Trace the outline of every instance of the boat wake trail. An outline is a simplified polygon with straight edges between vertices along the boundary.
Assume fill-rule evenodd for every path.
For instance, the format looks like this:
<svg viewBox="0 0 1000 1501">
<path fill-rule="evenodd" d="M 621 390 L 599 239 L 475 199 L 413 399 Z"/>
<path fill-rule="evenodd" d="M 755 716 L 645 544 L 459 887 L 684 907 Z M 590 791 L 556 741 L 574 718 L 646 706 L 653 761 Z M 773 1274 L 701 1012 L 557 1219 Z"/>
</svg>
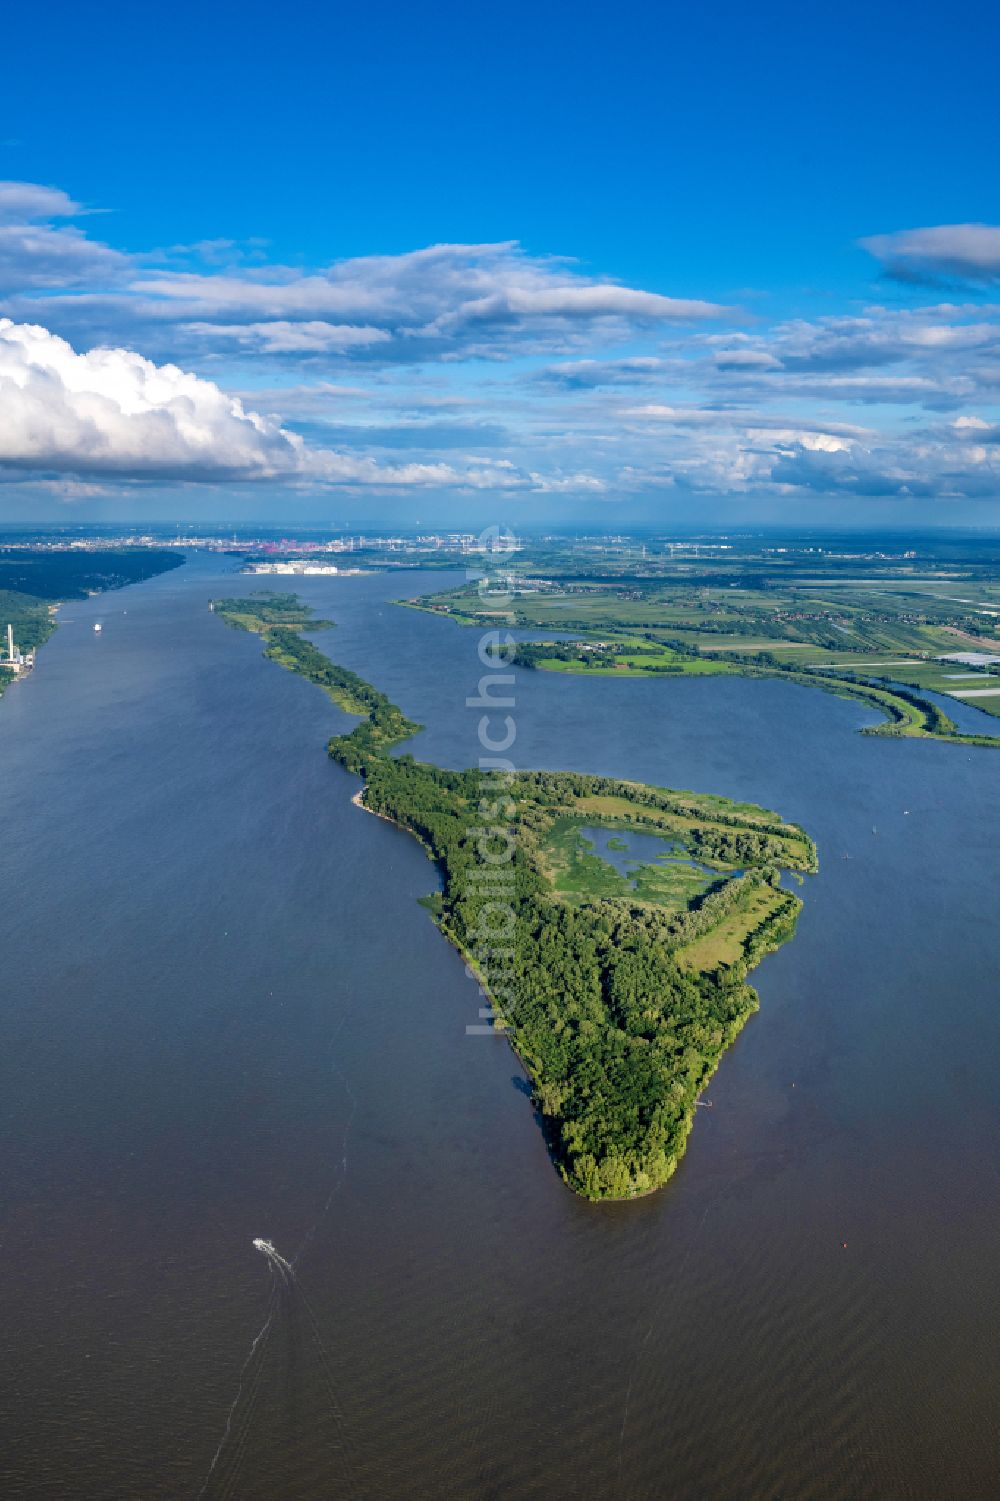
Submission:
<svg viewBox="0 0 1000 1501">
<path fill-rule="evenodd" d="M 267 1241 L 254 1240 L 255 1248 L 262 1250 L 267 1258 L 271 1275 L 271 1285 L 266 1319 L 254 1338 L 249 1352 L 239 1374 L 236 1393 L 228 1411 L 223 1433 L 198 1496 L 199 1501 L 208 1494 L 223 1454 L 231 1446 L 231 1456 L 228 1474 L 219 1487 L 219 1501 L 231 1495 L 238 1480 L 247 1443 L 267 1346 L 279 1307 L 281 1286 L 287 1285 L 284 1269 L 288 1265 Z M 243 1410 L 237 1423 L 237 1412 L 242 1402 Z"/>
<path fill-rule="evenodd" d="M 266 1317 L 252 1342 L 238 1376 L 236 1393 L 227 1413 L 224 1430 L 196 1500 L 201 1501 L 211 1493 L 214 1501 L 230 1501 L 235 1495 L 252 1432 L 269 1342 L 283 1307 L 290 1317 L 298 1307 L 305 1315 L 317 1352 L 320 1372 L 338 1434 L 338 1443 L 346 1482 L 342 1493 L 350 1495 L 355 1491 L 341 1405 L 337 1396 L 332 1362 L 324 1342 L 318 1319 L 297 1277 L 296 1268 L 347 1180 L 349 1135 L 358 1103 L 345 1074 L 334 1064 L 334 1070 L 351 1105 L 342 1134 L 340 1157 L 332 1186 L 319 1213 L 290 1259 L 282 1256 L 269 1238 L 255 1237 L 251 1244 L 267 1263 L 270 1282 Z"/>
<path fill-rule="evenodd" d="M 254 1248 L 263 1254 L 270 1267 L 287 1287 L 294 1276 L 293 1266 L 287 1260 L 278 1253 L 270 1241 L 262 1238 L 255 1238 L 252 1243 Z"/>
<path fill-rule="evenodd" d="M 235 1497 L 251 1435 L 268 1344 L 277 1316 L 284 1301 L 290 1314 L 297 1304 L 304 1311 L 317 1351 L 322 1380 L 337 1429 L 339 1451 L 345 1479 L 343 1494 L 354 1494 L 353 1463 L 349 1452 L 342 1409 L 337 1394 L 332 1365 L 314 1309 L 298 1281 L 292 1263 L 278 1252 L 270 1240 L 258 1236 L 251 1242 L 267 1263 L 271 1281 L 267 1317 L 254 1339 L 239 1376 L 236 1394 L 228 1412 L 224 1431 L 198 1496 L 199 1501 L 212 1491 L 219 1501 L 229 1501 Z M 228 1458 L 223 1472 L 219 1465 L 225 1454 Z"/>
</svg>

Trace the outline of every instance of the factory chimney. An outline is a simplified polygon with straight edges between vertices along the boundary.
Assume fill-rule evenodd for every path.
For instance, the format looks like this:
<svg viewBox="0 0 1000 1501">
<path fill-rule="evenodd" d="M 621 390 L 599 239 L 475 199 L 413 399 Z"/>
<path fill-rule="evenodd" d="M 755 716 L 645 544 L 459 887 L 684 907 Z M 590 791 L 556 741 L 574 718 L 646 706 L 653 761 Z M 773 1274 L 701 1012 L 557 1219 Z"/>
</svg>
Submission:
<svg viewBox="0 0 1000 1501">
<path fill-rule="evenodd" d="M 15 660 L 12 623 L 8 623 L 7 628 L 7 638 L 8 660 L 12 665 Z"/>
</svg>

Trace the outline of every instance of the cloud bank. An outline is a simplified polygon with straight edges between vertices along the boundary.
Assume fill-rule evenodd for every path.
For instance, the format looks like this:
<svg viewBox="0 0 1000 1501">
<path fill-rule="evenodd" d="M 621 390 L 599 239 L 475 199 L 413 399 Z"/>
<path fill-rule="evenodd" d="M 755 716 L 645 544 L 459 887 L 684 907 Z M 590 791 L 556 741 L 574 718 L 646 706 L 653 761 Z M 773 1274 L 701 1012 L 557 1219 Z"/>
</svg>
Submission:
<svg viewBox="0 0 1000 1501">
<path fill-rule="evenodd" d="M 43 327 L 0 322 L 0 465 L 85 476 L 119 476 L 197 481 L 287 479 L 315 482 L 394 485 L 438 484 L 479 486 L 490 482 L 489 465 L 464 473 L 442 464 L 381 466 L 372 460 L 307 446 L 302 437 L 250 409 L 212 382 L 172 365 L 158 365 L 132 352 L 117 348 L 98 348 L 82 354 Z"/>
<path fill-rule="evenodd" d="M 1000 280 L 1000 227 L 976 223 L 967 223 L 916 229 L 869 237 L 860 241 L 861 245 L 882 262 L 887 273 L 901 280 L 931 280 L 950 279 L 989 284 Z"/>
<path fill-rule="evenodd" d="M 228 396 L 216 385 L 171 365 L 159 366 L 125 349 L 99 348 L 82 355 L 44 328 L 0 318 L 0 463 L 86 474 L 170 475 L 194 478 L 268 476 L 296 469 L 301 462 L 302 442 L 272 422 L 244 409 L 239 399 Z"/>
<path fill-rule="evenodd" d="M 84 211 L 62 191 L 28 183 L 0 182 L 0 295 L 34 293 L 86 286 L 94 282 L 115 283 L 127 274 L 129 257 L 89 238 L 76 226 L 54 222 L 79 215 Z"/>
<path fill-rule="evenodd" d="M 872 236 L 862 243 L 896 282 L 899 301 L 819 315 L 752 317 L 709 297 L 677 297 L 592 274 L 570 259 L 528 253 L 516 241 L 435 245 L 398 254 L 355 257 L 303 269 L 268 259 L 266 245 L 215 240 L 140 254 L 114 248 L 90 232 L 112 221 L 89 215 L 58 187 L 0 182 L 0 478 L 34 475 L 69 498 L 95 485 L 171 479 L 194 483 L 268 482 L 298 489 L 489 489 L 508 494 L 623 498 L 638 494 L 735 496 L 996 499 L 1000 492 L 1000 311 L 987 290 L 1000 276 L 1000 229 L 972 223 Z M 953 301 L 935 300 L 925 287 L 945 280 L 964 289 Z"/>
</svg>

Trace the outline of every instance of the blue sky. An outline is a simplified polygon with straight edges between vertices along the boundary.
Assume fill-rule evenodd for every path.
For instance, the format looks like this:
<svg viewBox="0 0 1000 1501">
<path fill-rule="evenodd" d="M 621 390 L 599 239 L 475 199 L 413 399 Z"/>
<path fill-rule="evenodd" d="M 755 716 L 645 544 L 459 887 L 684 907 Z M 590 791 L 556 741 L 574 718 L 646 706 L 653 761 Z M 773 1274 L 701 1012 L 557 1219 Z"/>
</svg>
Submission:
<svg viewBox="0 0 1000 1501">
<path fill-rule="evenodd" d="M 476 520 L 493 506 L 511 520 L 774 521 L 997 524 L 1000 489 L 1000 216 L 996 186 L 998 15 L 990 5 L 859 5 L 795 5 L 308 6 L 21 8 L 5 25 L 6 70 L 0 109 L 0 364 L 0 518 L 193 516 L 282 520 Z"/>
</svg>

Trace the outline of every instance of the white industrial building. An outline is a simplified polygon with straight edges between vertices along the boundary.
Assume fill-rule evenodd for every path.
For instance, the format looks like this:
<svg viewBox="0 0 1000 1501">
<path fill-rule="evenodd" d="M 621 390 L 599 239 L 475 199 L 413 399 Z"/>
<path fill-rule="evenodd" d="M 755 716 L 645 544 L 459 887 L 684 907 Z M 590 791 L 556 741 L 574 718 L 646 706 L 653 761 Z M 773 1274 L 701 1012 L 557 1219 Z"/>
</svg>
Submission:
<svg viewBox="0 0 1000 1501">
<path fill-rule="evenodd" d="M 33 666 L 34 660 L 34 651 L 25 654 L 14 644 L 13 627 L 9 622 L 6 629 L 6 655 L 0 659 L 0 666 L 17 674 Z"/>
</svg>

